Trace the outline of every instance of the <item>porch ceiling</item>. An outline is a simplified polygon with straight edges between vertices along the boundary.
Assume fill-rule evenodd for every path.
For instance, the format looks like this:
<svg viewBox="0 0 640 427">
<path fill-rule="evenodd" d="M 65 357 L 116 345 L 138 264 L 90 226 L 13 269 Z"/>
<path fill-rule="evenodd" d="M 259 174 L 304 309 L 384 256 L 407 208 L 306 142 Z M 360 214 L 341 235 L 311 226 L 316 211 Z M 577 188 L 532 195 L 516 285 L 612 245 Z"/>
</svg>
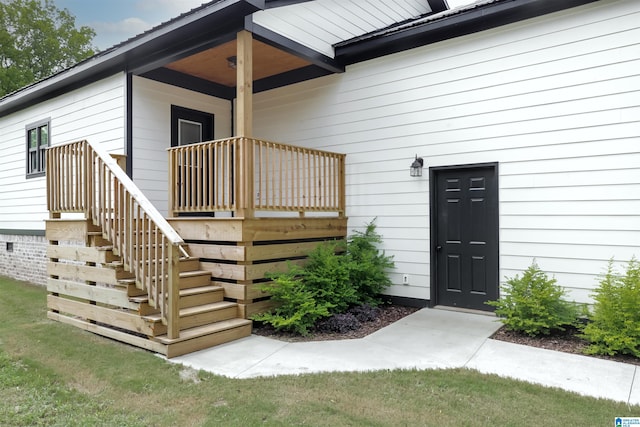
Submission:
<svg viewBox="0 0 640 427">
<path fill-rule="evenodd" d="M 236 57 L 236 41 L 234 40 L 167 64 L 165 68 L 229 87 L 236 87 L 236 70 L 229 65 L 227 58 Z M 273 76 L 311 65 L 310 62 L 254 39 L 253 44 L 253 81 Z"/>
</svg>

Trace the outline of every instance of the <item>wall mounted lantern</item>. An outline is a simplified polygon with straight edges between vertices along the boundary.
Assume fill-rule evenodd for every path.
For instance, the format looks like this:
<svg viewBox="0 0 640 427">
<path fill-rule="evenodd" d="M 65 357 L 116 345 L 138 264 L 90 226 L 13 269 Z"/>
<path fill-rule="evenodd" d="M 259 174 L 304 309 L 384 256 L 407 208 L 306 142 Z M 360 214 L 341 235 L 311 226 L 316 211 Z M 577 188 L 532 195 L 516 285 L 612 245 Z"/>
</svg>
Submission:
<svg viewBox="0 0 640 427">
<path fill-rule="evenodd" d="M 423 166 L 424 163 L 423 158 L 419 157 L 416 155 L 415 159 L 411 165 L 410 170 L 410 176 L 413 177 L 418 177 L 422 176 L 422 172 Z"/>
</svg>

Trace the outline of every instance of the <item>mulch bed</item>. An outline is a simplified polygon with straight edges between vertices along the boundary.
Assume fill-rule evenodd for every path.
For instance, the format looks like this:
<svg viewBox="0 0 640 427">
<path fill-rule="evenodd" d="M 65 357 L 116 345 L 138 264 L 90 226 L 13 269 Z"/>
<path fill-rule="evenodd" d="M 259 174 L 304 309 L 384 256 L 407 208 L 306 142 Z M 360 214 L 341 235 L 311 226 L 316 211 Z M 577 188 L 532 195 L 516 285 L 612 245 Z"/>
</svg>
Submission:
<svg viewBox="0 0 640 427">
<path fill-rule="evenodd" d="M 547 336 L 533 337 L 508 330 L 503 326 L 491 337 L 492 339 L 540 348 L 568 353 L 577 354 L 636 365 L 640 365 L 640 359 L 633 356 L 627 355 L 605 356 L 607 355 L 585 355 L 584 353 L 589 344 L 586 340 L 580 338 L 579 331 L 574 328 L 569 328 L 565 331 L 560 331 Z"/>
<path fill-rule="evenodd" d="M 321 341 L 328 340 L 332 340 L 353 339 L 362 338 L 417 311 L 419 308 L 401 306 L 392 304 L 384 304 L 380 306 L 380 313 L 377 319 L 369 322 L 364 322 L 359 329 L 343 333 L 333 333 L 312 331 L 308 336 L 301 336 L 297 334 L 277 331 L 270 325 L 254 322 L 253 334 L 265 336 L 284 341 L 291 342 Z"/>
</svg>

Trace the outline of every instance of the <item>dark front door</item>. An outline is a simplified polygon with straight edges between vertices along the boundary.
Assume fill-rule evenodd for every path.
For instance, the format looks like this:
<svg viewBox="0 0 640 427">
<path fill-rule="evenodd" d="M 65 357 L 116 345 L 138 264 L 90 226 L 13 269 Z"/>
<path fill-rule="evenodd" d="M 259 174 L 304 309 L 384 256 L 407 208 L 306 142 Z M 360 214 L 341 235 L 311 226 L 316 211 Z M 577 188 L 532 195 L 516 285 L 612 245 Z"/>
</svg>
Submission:
<svg viewBox="0 0 640 427">
<path fill-rule="evenodd" d="M 475 166 L 435 169 L 431 169 L 432 262 L 435 267 L 432 271 L 432 297 L 437 305 L 492 311 L 492 307 L 485 304 L 486 301 L 497 299 L 499 286 L 498 274 L 498 201 L 497 164 Z"/>
</svg>

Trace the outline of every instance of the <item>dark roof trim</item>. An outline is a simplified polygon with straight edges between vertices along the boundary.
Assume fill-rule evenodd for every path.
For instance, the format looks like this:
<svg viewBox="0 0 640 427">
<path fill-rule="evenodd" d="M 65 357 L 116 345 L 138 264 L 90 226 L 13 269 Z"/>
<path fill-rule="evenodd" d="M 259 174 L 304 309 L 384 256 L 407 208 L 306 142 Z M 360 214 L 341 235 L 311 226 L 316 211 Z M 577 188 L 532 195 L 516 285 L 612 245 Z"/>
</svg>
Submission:
<svg viewBox="0 0 640 427">
<path fill-rule="evenodd" d="M 431 9 L 432 13 L 438 13 L 450 9 L 446 0 L 428 0 L 428 3 Z"/>
<path fill-rule="evenodd" d="M 135 74 L 142 74 L 148 71 L 158 68 L 175 61 L 192 55 L 236 39 L 236 33 L 244 28 L 240 25 L 226 27 L 223 33 L 219 34 L 208 34 L 209 37 L 201 38 L 202 34 L 196 39 L 188 39 L 178 45 L 172 46 L 172 49 L 158 50 L 145 57 L 143 61 L 137 61 L 138 65 L 133 60 L 129 69 Z"/>
<path fill-rule="evenodd" d="M 376 33 L 336 45 L 336 59 L 346 64 L 351 64 L 386 55 L 399 52 L 453 38 L 474 33 L 531 18 L 590 3 L 598 0 L 497 0 L 476 6 L 470 5 L 468 9 L 460 8 L 460 12 L 456 13 L 454 8 L 451 12 L 443 12 L 441 18 L 437 15 L 422 18 L 425 22 L 417 22 L 414 26 L 401 25 L 399 30 L 387 29 L 383 32 Z"/>
<path fill-rule="evenodd" d="M 254 38 L 275 47 L 306 60 L 317 66 L 334 73 L 341 73 L 345 71 L 344 65 L 340 62 L 303 45 L 287 38 L 273 31 L 254 23 L 251 16 L 247 16 L 245 20 L 245 29 L 253 33 Z"/>
<path fill-rule="evenodd" d="M 306 2 L 310 1 L 312 0 L 265 0 L 265 9 L 276 8 Z"/>
<path fill-rule="evenodd" d="M 141 74 L 141 77 L 147 78 L 156 81 L 179 87 L 212 96 L 228 100 L 234 99 L 236 95 L 235 88 L 215 83 L 208 80 L 196 77 L 166 68 L 161 68 Z"/>
<path fill-rule="evenodd" d="M 142 77 L 170 85 L 179 87 L 223 99 L 232 100 L 236 97 L 236 88 L 222 85 L 165 68 L 161 68 L 139 75 Z M 258 80 L 253 83 L 254 93 L 265 91 L 331 74 L 332 72 L 313 65 L 308 66 Z"/>
<path fill-rule="evenodd" d="M 206 48 L 207 40 L 211 40 L 212 36 L 243 27 L 244 17 L 264 8 L 264 0 L 225 0 L 208 4 L 196 9 L 103 52 L 59 73 L 21 89 L 0 99 L 0 117 L 114 74 L 125 71 L 138 70 L 144 71 L 146 62 L 161 62 L 177 52 L 182 53 L 186 52 L 189 46 L 197 46 L 201 49 Z"/>
<path fill-rule="evenodd" d="M 309 65 L 309 66 L 293 70 L 270 77 L 265 78 L 255 81 L 253 85 L 254 89 L 254 93 L 256 93 L 296 83 L 332 74 L 332 72 L 323 68 L 318 67 L 314 65 Z"/>
</svg>

